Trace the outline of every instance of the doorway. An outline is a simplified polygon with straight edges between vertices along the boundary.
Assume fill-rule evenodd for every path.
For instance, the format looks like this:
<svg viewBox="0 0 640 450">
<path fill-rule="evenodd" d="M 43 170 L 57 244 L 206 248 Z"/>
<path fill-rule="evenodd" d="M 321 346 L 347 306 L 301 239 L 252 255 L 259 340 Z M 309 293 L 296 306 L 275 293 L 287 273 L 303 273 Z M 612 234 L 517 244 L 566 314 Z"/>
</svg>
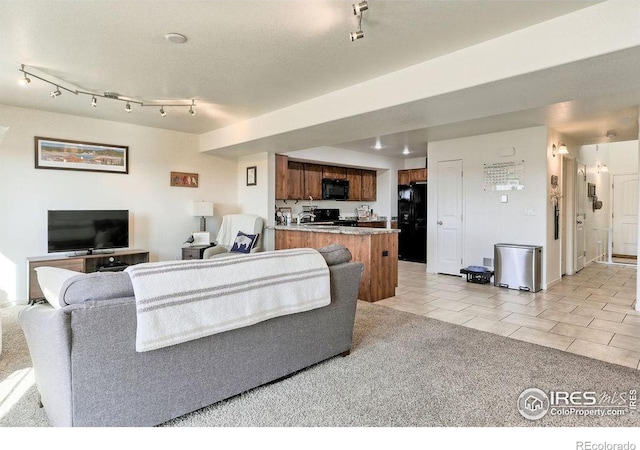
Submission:
<svg viewBox="0 0 640 450">
<path fill-rule="evenodd" d="M 612 217 L 612 252 L 613 262 L 633 264 L 637 263 L 638 210 L 638 174 L 628 174 L 624 175 L 613 175 L 613 182 Z"/>
<path fill-rule="evenodd" d="M 463 264 L 462 259 L 462 227 L 463 197 L 462 160 L 454 160 L 450 161 L 439 161 L 437 169 L 438 178 L 437 205 L 437 272 L 440 273 L 460 276 L 460 270 Z"/>
</svg>

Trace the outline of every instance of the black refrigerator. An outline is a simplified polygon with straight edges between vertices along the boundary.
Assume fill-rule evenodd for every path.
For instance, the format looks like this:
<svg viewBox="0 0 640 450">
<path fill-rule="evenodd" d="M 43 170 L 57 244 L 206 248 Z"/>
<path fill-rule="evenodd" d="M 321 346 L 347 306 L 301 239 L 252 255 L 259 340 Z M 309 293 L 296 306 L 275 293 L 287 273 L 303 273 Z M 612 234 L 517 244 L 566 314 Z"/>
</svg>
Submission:
<svg viewBox="0 0 640 450">
<path fill-rule="evenodd" d="M 400 231 L 399 238 L 399 259 L 416 262 L 426 263 L 427 231 L 427 182 L 422 183 L 413 183 L 409 185 L 398 185 L 398 227 Z"/>
</svg>

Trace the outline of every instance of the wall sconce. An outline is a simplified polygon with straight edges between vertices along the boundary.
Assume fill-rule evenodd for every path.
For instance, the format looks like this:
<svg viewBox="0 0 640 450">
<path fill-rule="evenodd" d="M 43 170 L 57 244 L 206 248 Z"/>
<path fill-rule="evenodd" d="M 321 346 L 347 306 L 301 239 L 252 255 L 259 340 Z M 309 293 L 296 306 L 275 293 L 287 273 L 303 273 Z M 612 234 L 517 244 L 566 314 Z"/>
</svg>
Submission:
<svg viewBox="0 0 640 450">
<path fill-rule="evenodd" d="M 554 158 L 558 154 L 562 155 L 569 154 L 569 152 L 565 144 L 559 141 L 558 146 L 557 148 L 555 144 L 552 145 L 552 154 Z"/>
<path fill-rule="evenodd" d="M 200 217 L 200 231 L 202 232 L 206 230 L 206 217 L 213 217 L 214 213 L 214 206 L 213 202 L 199 201 L 193 203 L 193 216 Z"/>
<path fill-rule="evenodd" d="M 609 170 L 606 164 L 602 163 L 604 164 L 598 164 L 597 167 L 597 172 L 600 173 L 608 173 L 609 171 Z"/>
</svg>

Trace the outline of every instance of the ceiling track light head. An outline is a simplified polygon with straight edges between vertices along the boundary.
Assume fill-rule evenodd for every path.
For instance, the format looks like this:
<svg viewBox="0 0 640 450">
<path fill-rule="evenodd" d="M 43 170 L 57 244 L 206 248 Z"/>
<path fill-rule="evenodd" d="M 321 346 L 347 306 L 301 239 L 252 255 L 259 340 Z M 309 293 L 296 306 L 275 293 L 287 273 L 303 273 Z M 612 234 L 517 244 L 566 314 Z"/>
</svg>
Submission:
<svg viewBox="0 0 640 450">
<path fill-rule="evenodd" d="M 352 42 L 363 38 L 364 36 L 364 34 L 362 30 L 358 30 L 360 31 L 352 32 L 350 34 L 350 39 Z"/>
<path fill-rule="evenodd" d="M 97 100 L 95 96 L 93 96 L 92 99 L 91 104 L 93 107 L 97 107 Z"/>
<path fill-rule="evenodd" d="M 165 117 L 166 115 L 166 113 L 163 106 L 162 106 L 159 111 L 162 117 Z"/>
<path fill-rule="evenodd" d="M 24 69 L 24 64 L 22 64 L 21 67 L 20 71 L 21 71 L 23 76 L 18 81 L 20 85 L 24 86 L 30 83 L 32 81 L 28 77 Z"/>
<path fill-rule="evenodd" d="M 363 1 L 352 5 L 353 9 L 354 15 L 359 15 L 363 13 L 361 12 L 368 10 L 368 5 L 367 1 Z"/>
<path fill-rule="evenodd" d="M 55 98 L 61 95 L 62 93 L 59 88 L 60 87 L 56 86 L 56 90 L 52 91 L 50 94 L 52 98 Z"/>
<path fill-rule="evenodd" d="M 128 113 L 132 112 L 131 111 L 131 106 L 129 102 L 127 102 L 125 107 L 125 111 Z"/>
</svg>

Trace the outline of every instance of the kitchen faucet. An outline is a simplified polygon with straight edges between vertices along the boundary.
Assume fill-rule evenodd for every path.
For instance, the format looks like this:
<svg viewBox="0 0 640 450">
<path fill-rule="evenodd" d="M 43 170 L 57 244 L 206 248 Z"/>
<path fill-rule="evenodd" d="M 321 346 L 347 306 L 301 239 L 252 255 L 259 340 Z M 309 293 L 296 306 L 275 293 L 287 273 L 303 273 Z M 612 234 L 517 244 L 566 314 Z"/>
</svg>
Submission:
<svg viewBox="0 0 640 450">
<path fill-rule="evenodd" d="M 297 224 L 300 224 L 302 219 L 305 217 L 310 217 L 312 222 L 315 217 L 315 214 L 308 212 L 300 212 L 297 216 Z"/>
</svg>

